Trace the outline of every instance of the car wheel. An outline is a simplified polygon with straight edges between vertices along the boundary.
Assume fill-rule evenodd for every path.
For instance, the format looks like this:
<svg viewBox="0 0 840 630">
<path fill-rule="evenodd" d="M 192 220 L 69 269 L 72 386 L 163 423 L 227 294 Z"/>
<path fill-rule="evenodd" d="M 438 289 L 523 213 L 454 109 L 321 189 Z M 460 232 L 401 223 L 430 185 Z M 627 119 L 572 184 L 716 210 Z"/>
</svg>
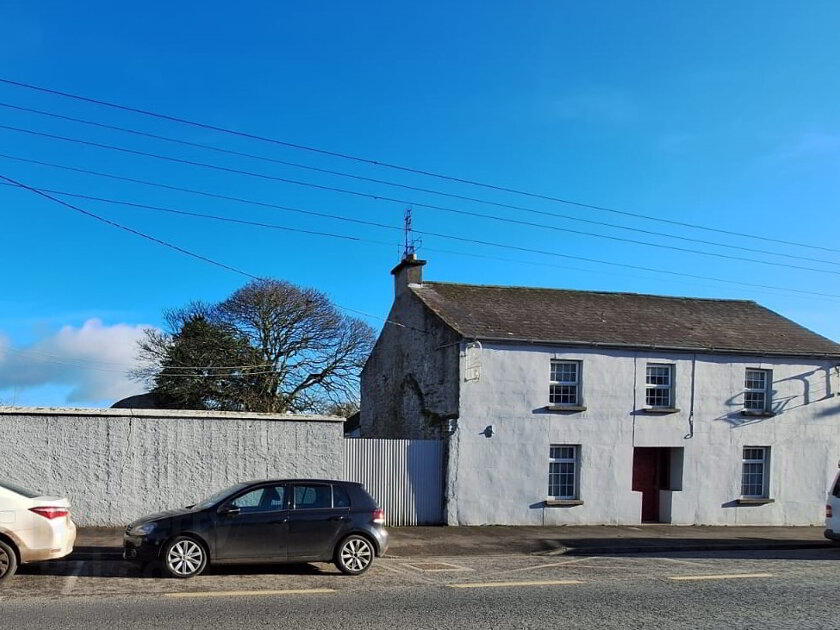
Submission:
<svg viewBox="0 0 840 630">
<path fill-rule="evenodd" d="M 359 575 L 365 572 L 372 564 L 375 556 L 373 545 L 365 537 L 354 535 L 343 540 L 339 545 L 336 552 L 335 564 L 344 573 L 350 575 Z"/>
<path fill-rule="evenodd" d="M 190 578 L 201 574 L 207 566 L 207 554 L 202 544 L 193 538 L 186 536 L 180 536 L 169 542 L 164 549 L 162 560 L 163 568 L 168 575 L 178 578 Z"/>
<path fill-rule="evenodd" d="M 0 540 L 0 583 L 4 582 L 12 578 L 17 569 L 17 557 L 13 548 L 4 542 Z"/>
</svg>

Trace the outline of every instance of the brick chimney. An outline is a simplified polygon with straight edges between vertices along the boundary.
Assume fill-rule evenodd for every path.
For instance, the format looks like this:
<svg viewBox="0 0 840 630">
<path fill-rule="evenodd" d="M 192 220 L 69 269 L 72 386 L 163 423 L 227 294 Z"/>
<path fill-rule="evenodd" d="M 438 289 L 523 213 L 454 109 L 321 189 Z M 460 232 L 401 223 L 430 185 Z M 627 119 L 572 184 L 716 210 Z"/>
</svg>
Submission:
<svg viewBox="0 0 840 630">
<path fill-rule="evenodd" d="M 395 299 L 399 297 L 406 291 L 409 284 L 422 284 L 423 279 L 422 268 L 426 265 L 426 261 L 417 259 L 413 253 L 405 256 L 403 259 L 390 273 L 394 275 L 395 287 Z"/>
</svg>

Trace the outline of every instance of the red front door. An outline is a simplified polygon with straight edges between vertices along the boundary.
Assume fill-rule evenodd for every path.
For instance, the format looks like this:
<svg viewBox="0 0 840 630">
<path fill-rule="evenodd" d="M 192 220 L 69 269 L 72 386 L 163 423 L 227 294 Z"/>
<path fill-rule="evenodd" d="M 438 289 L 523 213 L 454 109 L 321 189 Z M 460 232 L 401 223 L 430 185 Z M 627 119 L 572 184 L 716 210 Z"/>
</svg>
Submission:
<svg viewBox="0 0 840 630">
<path fill-rule="evenodd" d="M 632 490 L 642 492 L 642 507 L 641 522 L 659 522 L 660 518 L 659 509 L 659 492 L 661 488 L 661 482 L 662 474 L 661 463 L 665 449 L 655 448 L 635 448 L 633 460 Z"/>
</svg>

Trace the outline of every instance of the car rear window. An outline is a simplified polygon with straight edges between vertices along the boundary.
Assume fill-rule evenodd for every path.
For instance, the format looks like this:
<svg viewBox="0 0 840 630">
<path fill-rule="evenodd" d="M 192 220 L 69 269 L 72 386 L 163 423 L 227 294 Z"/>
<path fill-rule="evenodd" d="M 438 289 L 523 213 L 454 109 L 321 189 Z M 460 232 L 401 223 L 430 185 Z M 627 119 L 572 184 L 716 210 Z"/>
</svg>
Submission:
<svg viewBox="0 0 840 630">
<path fill-rule="evenodd" d="M 367 491 L 361 484 L 357 484 L 347 484 L 347 488 L 351 495 L 353 504 L 355 507 L 368 508 L 373 509 L 377 507 L 377 502 Z"/>
<path fill-rule="evenodd" d="M 12 483 L 4 480 L 0 480 L 0 487 L 22 496 L 26 498 L 34 498 L 39 497 L 41 493 L 36 491 L 32 491 Z"/>
<path fill-rule="evenodd" d="M 840 498 L 840 473 L 838 473 L 837 479 L 836 479 L 833 491 L 833 496 L 839 498 Z"/>
</svg>

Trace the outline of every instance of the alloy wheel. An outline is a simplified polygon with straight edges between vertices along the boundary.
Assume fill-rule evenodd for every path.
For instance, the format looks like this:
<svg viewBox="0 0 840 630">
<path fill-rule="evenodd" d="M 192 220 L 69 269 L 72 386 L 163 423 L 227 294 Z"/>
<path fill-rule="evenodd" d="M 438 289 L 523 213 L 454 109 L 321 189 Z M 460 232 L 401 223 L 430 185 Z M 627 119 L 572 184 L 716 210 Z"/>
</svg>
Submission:
<svg viewBox="0 0 840 630">
<path fill-rule="evenodd" d="M 345 543 L 340 552 L 341 559 L 344 565 L 352 572 L 362 572 L 370 563 L 372 559 L 372 550 L 370 544 L 366 541 L 360 538 L 353 538 Z"/>
<path fill-rule="evenodd" d="M 166 559 L 168 568 L 174 573 L 180 576 L 188 576 L 197 572 L 202 565 L 204 558 L 204 552 L 201 546 L 197 543 L 191 540 L 181 540 L 176 543 L 170 548 Z"/>
<path fill-rule="evenodd" d="M 8 571 L 11 563 L 8 555 L 6 551 L 0 546 L 0 578 L 2 578 Z"/>
</svg>

